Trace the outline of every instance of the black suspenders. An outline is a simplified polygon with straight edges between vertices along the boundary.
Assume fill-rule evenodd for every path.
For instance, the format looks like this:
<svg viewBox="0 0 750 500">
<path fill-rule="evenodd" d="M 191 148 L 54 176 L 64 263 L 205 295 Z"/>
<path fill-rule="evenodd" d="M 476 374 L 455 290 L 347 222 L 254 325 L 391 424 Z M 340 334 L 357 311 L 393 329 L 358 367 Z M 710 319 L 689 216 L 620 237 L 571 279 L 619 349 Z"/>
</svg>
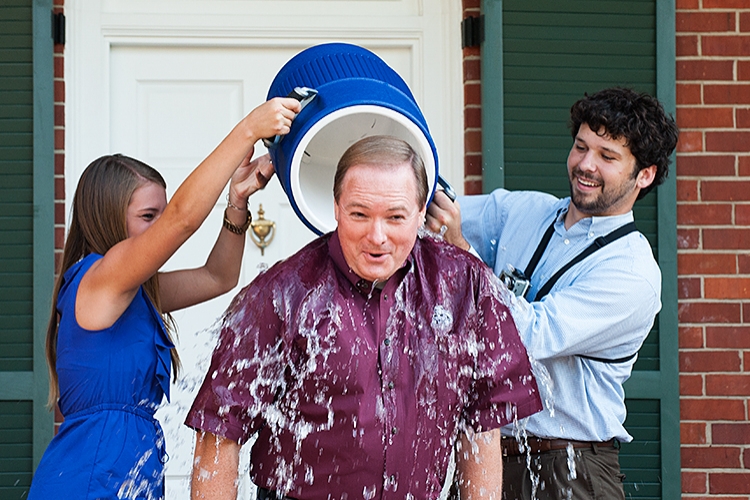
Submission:
<svg viewBox="0 0 750 500">
<path fill-rule="evenodd" d="M 545 296 L 564 273 L 573 266 L 598 250 L 624 236 L 636 230 L 636 226 L 634 222 L 630 222 L 607 234 L 607 235 L 596 238 L 594 242 L 556 272 L 538 291 L 533 301 L 539 301 Z M 530 262 L 525 271 L 526 277 L 530 279 L 531 275 L 535 269 L 549 242 L 554 231 L 554 226 L 555 222 L 554 220 L 545 233 Z"/>
<path fill-rule="evenodd" d="M 597 237 L 594 242 L 572 259 L 561 268 L 546 282 L 541 287 L 536 294 L 535 298 L 529 302 L 539 301 L 548 294 L 554 285 L 564 273 L 576 264 L 580 262 L 598 250 L 624 236 L 636 230 L 636 225 L 632 221 L 618 228 L 604 236 Z M 554 227 L 557 217 L 557 215 L 546 231 L 524 272 L 526 278 L 530 280 L 532 274 L 537 266 L 549 243 L 554 232 Z M 608 359 L 582 355 L 577 356 L 596 361 L 608 363 L 618 363 L 628 361 L 636 356 L 637 352 L 629 356 L 615 359 Z"/>
</svg>

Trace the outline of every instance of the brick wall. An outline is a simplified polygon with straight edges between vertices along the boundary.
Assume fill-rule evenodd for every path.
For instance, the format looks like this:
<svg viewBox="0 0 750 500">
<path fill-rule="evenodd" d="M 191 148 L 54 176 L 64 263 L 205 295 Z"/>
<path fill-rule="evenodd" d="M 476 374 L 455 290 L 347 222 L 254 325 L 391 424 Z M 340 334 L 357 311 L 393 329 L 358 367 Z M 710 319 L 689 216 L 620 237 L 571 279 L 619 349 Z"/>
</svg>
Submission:
<svg viewBox="0 0 750 500">
<path fill-rule="evenodd" d="M 66 216 L 65 207 L 64 157 L 65 149 L 65 93 L 64 70 L 64 44 L 54 44 L 54 71 L 53 75 L 54 81 L 54 169 L 55 181 L 54 185 L 55 207 L 54 215 L 55 235 L 55 273 L 59 269 L 61 260 L 64 241 Z M 55 14 L 64 12 L 64 0 L 53 0 L 53 10 Z M 55 421 L 55 434 L 62 420 L 62 416 L 56 408 Z"/>
<path fill-rule="evenodd" d="M 750 0 L 677 0 L 676 29 L 677 118 L 681 131 L 677 162 L 678 202 L 678 247 L 682 469 L 684 499 L 703 498 L 750 499 L 750 424 L 747 399 L 750 394 L 750 177 Z"/>
<path fill-rule="evenodd" d="M 482 194 L 482 158 L 481 125 L 481 100 L 480 47 L 464 47 L 463 52 L 464 111 L 464 122 L 465 126 L 464 141 L 465 154 L 464 167 L 464 194 Z M 480 15 L 480 0 L 463 0 L 463 18 Z"/>
</svg>

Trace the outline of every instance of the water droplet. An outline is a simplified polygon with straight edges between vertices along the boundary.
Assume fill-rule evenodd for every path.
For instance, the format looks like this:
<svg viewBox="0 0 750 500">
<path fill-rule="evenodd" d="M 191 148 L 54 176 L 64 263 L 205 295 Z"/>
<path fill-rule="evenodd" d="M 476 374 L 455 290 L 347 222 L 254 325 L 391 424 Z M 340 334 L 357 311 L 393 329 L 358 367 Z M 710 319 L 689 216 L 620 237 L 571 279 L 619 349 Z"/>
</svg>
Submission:
<svg viewBox="0 0 750 500">
<path fill-rule="evenodd" d="M 363 498 L 366 500 L 370 500 L 374 498 L 376 494 L 377 490 L 377 486 L 376 485 L 372 485 L 372 487 L 369 487 L 365 486 L 363 490 Z"/>
<path fill-rule="evenodd" d="M 569 470 L 568 477 L 569 482 L 577 478 L 577 473 L 575 459 L 575 451 L 573 447 L 572 443 L 568 443 L 566 448 L 567 456 L 567 465 Z"/>
<path fill-rule="evenodd" d="M 445 332 L 449 331 L 452 326 L 453 322 L 453 318 L 449 310 L 442 306 L 441 304 L 436 305 L 433 313 L 431 325 L 433 329 L 439 332 Z"/>
</svg>

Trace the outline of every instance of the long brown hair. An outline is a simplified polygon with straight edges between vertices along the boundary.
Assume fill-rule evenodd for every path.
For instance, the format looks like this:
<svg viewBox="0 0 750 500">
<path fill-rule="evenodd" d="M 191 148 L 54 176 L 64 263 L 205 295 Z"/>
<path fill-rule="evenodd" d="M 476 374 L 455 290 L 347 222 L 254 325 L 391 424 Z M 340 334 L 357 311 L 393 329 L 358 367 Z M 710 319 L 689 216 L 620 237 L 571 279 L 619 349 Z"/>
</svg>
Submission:
<svg viewBox="0 0 750 500">
<path fill-rule="evenodd" d="M 145 183 L 152 182 L 166 188 L 165 180 L 155 169 L 140 161 L 123 155 L 115 154 L 101 157 L 93 161 L 85 170 L 80 179 L 73 199 L 70 225 L 62 256 L 61 268 L 53 290 L 51 313 L 47 329 L 46 354 L 50 379 L 49 406 L 53 407 L 59 397 L 59 385 L 56 367 L 59 316 L 57 310 L 57 302 L 64 275 L 68 269 L 84 257 L 92 253 L 103 255 L 113 246 L 127 238 L 127 209 L 134 191 Z M 143 283 L 144 291 L 164 319 L 168 335 L 172 341 L 175 325 L 170 315 L 162 313 L 157 273 Z M 179 357 L 175 349 L 171 349 L 173 372 L 175 379 L 180 366 Z"/>
</svg>

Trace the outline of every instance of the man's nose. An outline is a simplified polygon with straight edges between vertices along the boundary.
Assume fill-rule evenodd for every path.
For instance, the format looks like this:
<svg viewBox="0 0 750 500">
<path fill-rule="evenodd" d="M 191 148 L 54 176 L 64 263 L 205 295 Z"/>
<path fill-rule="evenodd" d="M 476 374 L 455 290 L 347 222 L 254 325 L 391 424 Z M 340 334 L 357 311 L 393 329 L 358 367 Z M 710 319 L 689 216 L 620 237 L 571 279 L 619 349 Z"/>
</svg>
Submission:
<svg viewBox="0 0 750 500">
<path fill-rule="evenodd" d="M 595 161 L 594 154 L 593 150 L 588 150 L 583 156 L 580 161 L 578 167 L 582 170 L 587 170 L 591 171 L 595 170 L 596 166 Z"/>
<path fill-rule="evenodd" d="M 371 224 L 368 236 L 371 242 L 378 245 L 384 244 L 387 238 L 385 229 L 384 225 L 385 221 L 378 219 L 374 219 Z"/>
</svg>

